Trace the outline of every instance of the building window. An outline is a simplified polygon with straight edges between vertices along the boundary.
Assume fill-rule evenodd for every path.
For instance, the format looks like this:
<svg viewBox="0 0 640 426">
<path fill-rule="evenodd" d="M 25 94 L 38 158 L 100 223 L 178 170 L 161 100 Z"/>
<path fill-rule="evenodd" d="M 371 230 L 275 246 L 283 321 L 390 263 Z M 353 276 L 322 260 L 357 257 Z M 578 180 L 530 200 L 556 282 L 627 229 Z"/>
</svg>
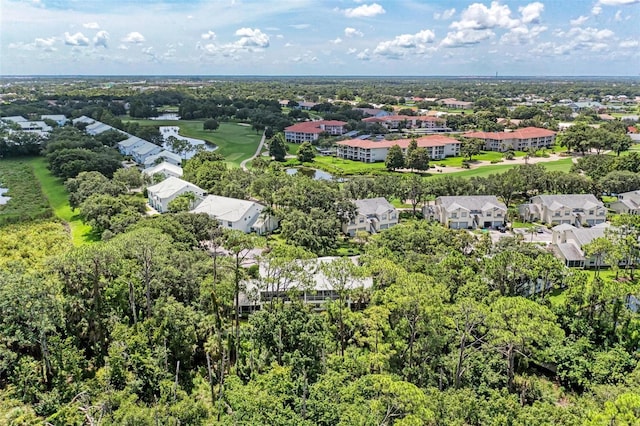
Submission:
<svg viewBox="0 0 640 426">
<path fill-rule="evenodd" d="M 467 213 L 465 212 L 461 212 L 461 217 L 467 217 Z"/>
<path fill-rule="evenodd" d="M 456 219 L 457 217 L 457 213 L 452 213 L 451 216 L 451 218 Z"/>
<path fill-rule="evenodd" d="M 570 214 L 570 210 L 569 212 L 568 210 L 564 212 L 565 217 L 566 216 L 569 216 Z"/>
<path fill-rule="evenodd" d="M 382 215 L 382 220 L 387 220 L 387 215 L 385 214 Z"/>
<path fill-rule="evenodd" d="M 589 213 L 589 215 L 593 215 L 594 214 L 594 210 L 590 210 Z"/>
<path fill-rule="evenodd" d="M 486 215 L 486 217 L 491 217 L 492 216 L 492 212 L 487 212 Z"/>
</svg>

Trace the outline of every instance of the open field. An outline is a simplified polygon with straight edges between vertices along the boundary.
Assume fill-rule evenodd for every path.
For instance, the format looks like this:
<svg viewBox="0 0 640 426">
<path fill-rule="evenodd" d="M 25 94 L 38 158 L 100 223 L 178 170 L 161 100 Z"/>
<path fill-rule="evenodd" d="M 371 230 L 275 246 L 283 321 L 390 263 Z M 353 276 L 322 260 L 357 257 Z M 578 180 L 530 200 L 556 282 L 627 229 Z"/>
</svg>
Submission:
<svg viewBox="0 0 640 426">
<path fill-rule="evenodd" d="M 34 173 L 33 167 L 28 159 L 2 159 L 0 162 L 0 187 L 8 188 L 8 191 L 5 195 L 12 198 L 4 205 L 0 205 L 0 227 L 4 224 L 26 221 L 43 218 L 47 218 L 53 216 L 53 211 Z"/>
<path fill-rule="evenodd" d="M 42 157 L 36 157 L 27 160 L 31 166 L 34 174 L 38 181 L 55 215 L 68 224 L 74 245 L 79 245 L 88 242 L 95 241 L 96 237 L 91 234 L 91 227 L 82 222 L 77 212 L 72 212 L 68 199 L 68 194 L 61 179 L 53 176 L 46 166 L 46 160 Z"/>
<path fill-rule="evenodd" d="M 123 121 L 140 123 L 140 125 L 149 126 L 180 126 L 179 134 L 183 136 L 205 140 L 218 146 L 217 152 L 224 156 L 226 161 L 231 164 L 237 166 L 245 159 L 249 158 L 255 153 L 261 138 L 261 133 L 257 134 L 250 126 L 244 126 L 234 122 L 221 122 L 219 128 L 214 131 L 207 131 L 203 130 L 203 124 L 204 120 L 140 120 L 123 118 Z"/>
<path fill-rule="evenodd" d="M 365 163 L 358 161 L 347 160 L 329 156 L 316 156 L 314 162 L 306 164 L 306 165 L 324 170 L 335 175 L 351 175 L 377 173 L 387 173 L 387 172 L 384 162 L 372 163 Z"/>
<path fill-rule="evenodd" d="M 503 173 L 517 165 L 518 164 L 510 164 L 483 165 L 476 168 L 462 171 L 443 174 L 434 173 L 432 176 L 443 176 L 472 177 L 486 177 L 492 174 Z M 569 172 L 572 165 L 572 158 L 564 158 L 564 159 L 546 162 L 537 163 L 545 167 L 548 171 L 558 171 Z"/>
</svg>

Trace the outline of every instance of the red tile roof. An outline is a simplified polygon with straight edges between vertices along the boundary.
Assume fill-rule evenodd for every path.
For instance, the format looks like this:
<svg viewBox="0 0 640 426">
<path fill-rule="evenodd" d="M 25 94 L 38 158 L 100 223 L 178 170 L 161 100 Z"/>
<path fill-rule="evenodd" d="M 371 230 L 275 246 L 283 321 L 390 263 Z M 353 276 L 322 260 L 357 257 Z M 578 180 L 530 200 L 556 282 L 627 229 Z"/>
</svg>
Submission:
<svg viewBox="0 0 640 426">
<path fill-rule="evenodd" d="M 411 139 L 386 140 L 378 141 L 355 139 L 336 142 L 338 145 L 362 148 L 389 148 L 395 145 L 397 145 L 404 149 L 408 147 Z M 450 144 L 460 144 L 461 142 L 453 138 L 439 135 L 430 135 L 415 139 L 416 140 L 418 147 L 435 147 Z"/>
<path fill-rule="evenodd" d="M 519 139 L 526 139 L 544 137 L 552 136 L 556 134 L 556 132 L 545 129 L 533 127 L 528 127 L 509 132 L 469 132 L 462 135 L 466 137 L 484 139 L 502 140 Z"/>
<path fill-rule="evenodd" d="M 445 121 L 433 116 L 417 116 L 395 115 L 380 117 L 368 117 L 360 120 L 366 122 L 378 122 L 397 121 L 401 121 L 403 120 L 412 121 Z"/>
<path fill-rule="evenodd" d="M 312 121 L 297 123 L 284 129 L 287 131 L 303 133 L 322 133 L 324 130 L 320 128 L 321 125 L 328 126 L 344 126 L 348 123 L 344 122 L 335 120 L 322 120 L 318 121 Z"/>
</svg>

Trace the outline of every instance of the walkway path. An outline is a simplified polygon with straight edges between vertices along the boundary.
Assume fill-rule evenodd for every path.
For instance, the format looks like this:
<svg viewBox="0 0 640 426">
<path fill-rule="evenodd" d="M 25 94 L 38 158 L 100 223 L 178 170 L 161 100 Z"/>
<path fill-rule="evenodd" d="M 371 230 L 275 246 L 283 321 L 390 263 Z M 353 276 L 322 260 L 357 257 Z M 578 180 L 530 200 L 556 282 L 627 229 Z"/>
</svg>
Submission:
<svg viewBox="0 0 640 426">
<path fill-rule="evenodd" d="M 248 169 L 246 165 L 249 161 L 251 161 L 260 155 L 264 146 L 266 137 L 264 131 L 260 142 L 254 155 L 244 160 L 240 163 L 240 168 L 241 166 L 242 170 L 247 171 Z"/>
</svg>

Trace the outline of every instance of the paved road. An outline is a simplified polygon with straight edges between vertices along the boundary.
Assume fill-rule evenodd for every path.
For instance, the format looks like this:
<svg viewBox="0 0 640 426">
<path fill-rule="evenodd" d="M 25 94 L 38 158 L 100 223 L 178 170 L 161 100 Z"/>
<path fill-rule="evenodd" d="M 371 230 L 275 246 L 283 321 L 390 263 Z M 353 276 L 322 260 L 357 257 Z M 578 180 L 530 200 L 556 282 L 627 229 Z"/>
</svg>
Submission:
<svg viewBox="0 0 640 426">
<path fill-rule="evenodd" d="M 247 163 L 252 160 L 258 156 L 259 156 L 262 151 L 265 141 L 266 137 L 264 131 L 260 142 L 256 151 L 253 156 L 244 160 L 240 163 L 240 167 L 245 171 L 247 171 L 248 170 L 246 166 Z"/>
</svg>

